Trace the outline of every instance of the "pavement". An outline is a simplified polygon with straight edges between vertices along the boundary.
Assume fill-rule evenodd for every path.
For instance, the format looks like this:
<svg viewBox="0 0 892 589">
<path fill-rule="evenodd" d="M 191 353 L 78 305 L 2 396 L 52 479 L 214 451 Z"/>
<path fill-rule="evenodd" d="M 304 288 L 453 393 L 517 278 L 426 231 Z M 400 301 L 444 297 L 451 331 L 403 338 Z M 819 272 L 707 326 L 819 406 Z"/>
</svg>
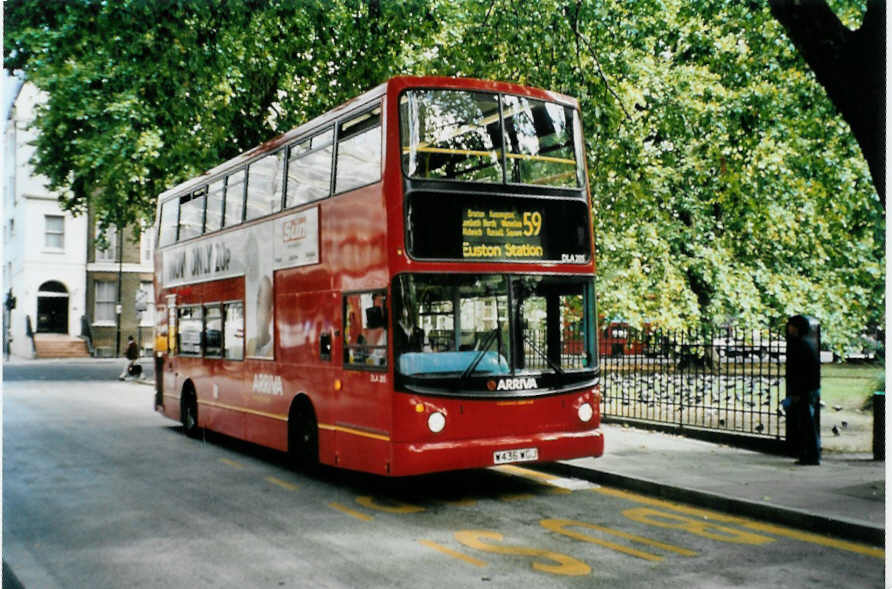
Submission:
<svg viewBox="0 0 892 589">
<path fill-rule="evenodd" d="M 601 424 L 606 441 L 603 457 L 570 460 L 543 466 L 544 470 L 609 486 L 618 487 L 745 517 L 750 517 L 812 532 L 879 546 L 885 544 L 885 462 L 873 460 L 873 454 L 840 454 L 824 452 L 821 465 L 815 466 L 796 465 L 794 458 L 757 452 L 665 433 L 611 424 Z"/>
</svg>

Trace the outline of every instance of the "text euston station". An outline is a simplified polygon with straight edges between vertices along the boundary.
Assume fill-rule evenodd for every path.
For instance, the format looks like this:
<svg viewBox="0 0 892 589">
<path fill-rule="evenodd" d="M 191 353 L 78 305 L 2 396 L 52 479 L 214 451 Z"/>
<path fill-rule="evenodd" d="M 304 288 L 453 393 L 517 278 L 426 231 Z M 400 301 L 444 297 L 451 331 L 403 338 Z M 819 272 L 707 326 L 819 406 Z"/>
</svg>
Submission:
<svg viewBox="0 0 892 589">
<path fill-rule="evenodd" d="M 464 258 L 479 259 L 496 258 L 541 259 L 545 256 L 542 244 L 543 216 L 539 210 L 520 212 L 516 210 L 501 210 L 464 208 L 462 218 L 462 254 Z"/>
</svg>

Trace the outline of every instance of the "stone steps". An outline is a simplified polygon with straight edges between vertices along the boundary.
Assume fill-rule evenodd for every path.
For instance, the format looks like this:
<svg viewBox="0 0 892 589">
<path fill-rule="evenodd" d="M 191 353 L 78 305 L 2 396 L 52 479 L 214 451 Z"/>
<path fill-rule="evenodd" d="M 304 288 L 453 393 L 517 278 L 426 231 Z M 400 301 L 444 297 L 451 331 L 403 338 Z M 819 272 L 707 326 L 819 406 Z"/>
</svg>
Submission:
<svg viewBox="0 0 892 589">
<path fill-rule="evenodd" d="M 88 349 L 85 340 L 78 338 L 65 335 L 49 334 L 36 334 L 34 340 L 36 353 L 35 358 L 84 358 L 89 357 Z"/>
</svg>

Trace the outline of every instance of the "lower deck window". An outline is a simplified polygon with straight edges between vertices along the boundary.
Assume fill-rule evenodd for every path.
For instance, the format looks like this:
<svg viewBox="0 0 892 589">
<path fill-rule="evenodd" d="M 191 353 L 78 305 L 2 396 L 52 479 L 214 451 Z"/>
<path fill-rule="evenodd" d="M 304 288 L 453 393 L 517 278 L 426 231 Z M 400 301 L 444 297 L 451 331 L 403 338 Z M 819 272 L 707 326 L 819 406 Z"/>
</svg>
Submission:
<svg viewBox="0 0 892 589">
<path fill-rule="evenodd" d="M 201 344 L 202 324 L 201 307 L 183 307 L 178 310 L 178 327 L 177 338 L 178 340 L 177 351 L 179 355 L 188 356 L 201 356 Z"/>
<path fill-rule="evenodd" d="M 205 322 L 204 338 L 205 344 L 205 355 L 209 357 L 221 357 L 223 346 L 223 331 L 222 310 L 220 304 L 206 306 L 204 310 Z"/>
<path fill-rule="evenodd" d="M 224 304 L 224 327 L 223 331 L 224 335 L 224 358 L 234 360 L 241 360 L 244 356 L 244 323 L 243 302 L 234 302 Z"/>
<path fill-rule="evenodd" d="M 344 336 L 345 364 L 349 366 L 368 368 L 384 368 L 387 363 L 387 337 L 386 292 L 375 292 L 357 293 L 346 295 L 344 301 L 344 311 L 345 323 Z"/>
</svg>

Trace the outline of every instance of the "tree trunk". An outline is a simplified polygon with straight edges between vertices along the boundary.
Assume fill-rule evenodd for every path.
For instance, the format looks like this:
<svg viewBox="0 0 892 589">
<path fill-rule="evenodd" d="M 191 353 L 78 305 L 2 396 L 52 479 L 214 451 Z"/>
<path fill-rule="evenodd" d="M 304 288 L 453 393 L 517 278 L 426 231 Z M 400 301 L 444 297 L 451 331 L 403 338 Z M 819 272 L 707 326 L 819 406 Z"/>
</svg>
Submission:
<svg viewBox="0 0 892 589">
<path fill-rule="evenodd" d="M 862 26 L 854 32 L 843 25 L 824 0 L 769 0 L 772 14 L 784 27 L 789 37 L 826 91 L 829 98 L 850 127 L 868 164 L 881 204 L 885 208 L 884 164 L 885 142 L 885 0 L 869 0 Z"/>
</svg>

